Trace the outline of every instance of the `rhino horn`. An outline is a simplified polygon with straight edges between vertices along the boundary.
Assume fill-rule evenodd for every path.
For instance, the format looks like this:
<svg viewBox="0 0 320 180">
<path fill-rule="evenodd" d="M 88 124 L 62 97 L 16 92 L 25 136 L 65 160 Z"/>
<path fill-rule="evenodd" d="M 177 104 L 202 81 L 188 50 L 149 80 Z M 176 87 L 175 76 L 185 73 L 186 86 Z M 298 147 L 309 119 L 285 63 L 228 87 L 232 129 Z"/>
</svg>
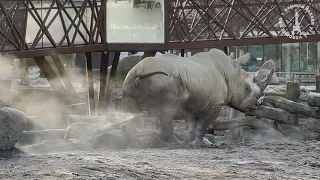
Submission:
<svg viewBox="0 0 320 180">
<path fill-rule="evenodd" d="M 231 60 L 232 59 L 234 58 L 234 53 L 232 51 L 229 56 Z"/>
<path fill-rule="evenodd" d="M 250 59 L 251 53 L 246 53 L 246 54 L 236 59 L 235 60 L 239 62 L 240 65 L 245 65 L 248 61 Z"/>
<path fill-rule="evenodd" d="M 272 76 L 275 70 L 273 69 L 271 69 L 270 73 L 267 75 L 269 76 L 267 76 L 262 80 L 256 83 L 259 88 L 263 91 L 268 85 L 270 81 L 272 78 Z"/>
</svg>

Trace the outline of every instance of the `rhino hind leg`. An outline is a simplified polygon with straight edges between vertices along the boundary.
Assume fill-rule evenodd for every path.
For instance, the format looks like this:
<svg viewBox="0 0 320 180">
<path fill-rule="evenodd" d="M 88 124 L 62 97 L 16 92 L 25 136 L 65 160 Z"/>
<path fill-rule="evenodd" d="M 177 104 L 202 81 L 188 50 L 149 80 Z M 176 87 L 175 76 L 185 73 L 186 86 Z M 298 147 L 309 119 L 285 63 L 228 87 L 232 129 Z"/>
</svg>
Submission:
<svg viewBox="0 0 320 180">
<path fill-rule="evenodd" d="M 167 102 L 169 103 L 165 106 L 164 105 L 159 107 L 159 105 L 157 108 L 153 113 L 156 117 L 159 123 L 160 135 L 160 137 L 161 139 L 171 143 L 176 143 L 181 144 L 182 142 L 175 136 L 174 132 L 174 128 L 173 121 L 177 106 L 175 102 L 170 102 L 172 103 Z"/>
<path fill-rule="evenodd" d="M 170 77 L 162 74 L 157 74 L 144 79 L 141 79 L 137 88 L 138 92 L 138 97 L 137 99 L 142 110 L 146 111 L 156 118 L 159 123 L 160 134 L 160 138 L 166 141 L 171 142 L 177 142 L 182 143 L 175 137 L 174 133 L 173 120 L 179 106 L 179 85 L 174 77 Z"/>
<path fill-rule="evenodd" d="M 208 146 L 204 143 L 203 139 L 207 131 L 207 129 L 210 123 L 217 119 L 222 108 L 221 106 L 217 106 L 219 107 L 214 107 L 210 108 L 203 112 L 200 112 L 198 115 L 199 118 L 197 122 L 198 122 L 196 128 L 195 133 L 195 137 L 193 141 L 189 143 L 190 145 L 195 146 Z"/>
</svg>

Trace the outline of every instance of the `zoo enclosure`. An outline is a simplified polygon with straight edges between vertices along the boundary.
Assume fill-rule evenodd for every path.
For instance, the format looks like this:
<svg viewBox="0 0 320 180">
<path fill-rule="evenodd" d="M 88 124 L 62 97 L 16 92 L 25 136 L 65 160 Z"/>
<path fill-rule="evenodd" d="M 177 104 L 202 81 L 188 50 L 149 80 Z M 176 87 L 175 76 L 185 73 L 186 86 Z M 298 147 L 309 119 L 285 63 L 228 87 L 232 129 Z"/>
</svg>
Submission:
<svg viewBox="0 0 320 180">
<path fill-rule="evenodd" d="M 105 88 L 112 89 L 112 83 L 106 84 L 107 65 L 112 61 L 113 67 L 110 73 L 110 78 L 113 79 L 116 71 L 120 52 L 130 51 L 128 52 L 144 51 L 148 53 L 165 50 L 178 49 L 182 51 L 202 48 L 239 46 L 259 44 L 273 44 L 299 42 L 315 42 L 320 41 L 319 30 L 320 1 L 294 0 L 296 1 L 272 0 L 261 1 L 227 0 L 218 1 L 210 0 L 171 0 L 167 1 L 143 0 L 139 1 L 85 0 L 7 0 L 0 2 L 0 46 L 2 54 L 12 55 L 20 59 L 27 58 L 34 58 L 36 63 L 45 75 L 53 89 L 64 89 L 70 94 L 74 93 L 73 87 L 65 80 L 66 88 L 61 84 L 53 83 L 52 79 L 58 78 L 45 59 L 49 57 L 53 58 L 59 72 L 63 76 L 65 70 L 59 61 L 62 54 L 85 53 L 87 70 L 89 99 L 90 109 L 94 112 L 95 106 L 92 100 L 94 95 L 92 68 L 92 52 L 101 52 L 100 78 L 100 92 L 105 92 Z M 139 13 L 144 12 L 155 13 L 154 17 L 159 21 L 159 30 L 153 31 L 161 34 L 159 39 L 155 39 L 154 42 L 141 42 L 134 38 L 134 33 L 126 35 L 128 41 L 113 39 L 114 27 L 119 28 L 123 20 L 119 20 L 120 25 L 112 26 L 109 22 L 115 23 L 112 11 L 116 4 L 121 4 L 131 8 Z M 285 19 L 289 28 L 293 28 L 294 22 L 293 14 L 285 11 L 286 6 L 300 4 L 309 5 L 315 19 L 315 24 L 310 28 L 310 19 L 305 12 L 301 12 L 301 30 L 312 30 L 306 38 L 298 40 L 288 38 L 281 32 L 281 28 L 277 25 L 279 18 Z M 110 92 L 99 94 L 100 101 L 107 101 Z M 160 6 L 156 3 L 160 1 Z"/>
</svg>

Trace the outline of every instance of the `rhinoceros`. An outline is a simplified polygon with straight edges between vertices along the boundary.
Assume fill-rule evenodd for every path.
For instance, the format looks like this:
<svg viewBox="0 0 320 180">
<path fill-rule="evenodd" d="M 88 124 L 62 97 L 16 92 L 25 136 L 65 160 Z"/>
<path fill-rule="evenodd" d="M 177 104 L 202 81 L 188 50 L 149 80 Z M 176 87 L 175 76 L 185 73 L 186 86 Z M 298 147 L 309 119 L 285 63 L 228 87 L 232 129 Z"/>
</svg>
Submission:
<svg viewBox="0 0 320 180">
<path fill-rule="evenodd" d="M 134 66 L 128 73 L 124 81 L 122 91 L 123 105 L 124 111 L 133 113 L 144 112 L 160 120 L 160 138 L 168 142 L 181 143 L 174 134 L 173 119 L 186 119 L 189 131 L 189 135 L 188 144 L 195 146 L 201 146 L 205 145 L 203 141 L 208 125 L 212 123 L 218 116 L 223 106 L 227 105 L 239 111 L 244 112 L 257 108 L 258 101 L 271 78 L 274 71 L 272 70 L 267 77 L 258 82 L 253 83 L 241 78 L 241 65 L 248 61 L 250 54 L 247 54 L 237 59 L 233 59 L 217 48 L 209 50 L 211 51 L 198 53 L 190 57 L 180 57 L 173 54 L 169 53 L 156 57 L 149 57 L 144 59 Z"/>
</svg>

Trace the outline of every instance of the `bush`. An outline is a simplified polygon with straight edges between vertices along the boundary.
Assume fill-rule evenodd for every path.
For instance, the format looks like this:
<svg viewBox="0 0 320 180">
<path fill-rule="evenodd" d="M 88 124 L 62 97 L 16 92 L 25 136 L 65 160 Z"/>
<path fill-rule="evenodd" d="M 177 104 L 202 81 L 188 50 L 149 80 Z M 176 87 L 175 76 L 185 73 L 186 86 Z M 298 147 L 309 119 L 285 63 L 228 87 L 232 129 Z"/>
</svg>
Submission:
<svg viewBox="0 0 320 180">
<path fill-rule="evenodd" d="M 115 78 L 116 84 L 116 88 L 121 88 L 124 80 L 128 72 L 138 63 L 142 60 L 142 56 L 134 55 L 123 58 L 120 62 L 119 60 L 119 62 Z"/>
</svg>

